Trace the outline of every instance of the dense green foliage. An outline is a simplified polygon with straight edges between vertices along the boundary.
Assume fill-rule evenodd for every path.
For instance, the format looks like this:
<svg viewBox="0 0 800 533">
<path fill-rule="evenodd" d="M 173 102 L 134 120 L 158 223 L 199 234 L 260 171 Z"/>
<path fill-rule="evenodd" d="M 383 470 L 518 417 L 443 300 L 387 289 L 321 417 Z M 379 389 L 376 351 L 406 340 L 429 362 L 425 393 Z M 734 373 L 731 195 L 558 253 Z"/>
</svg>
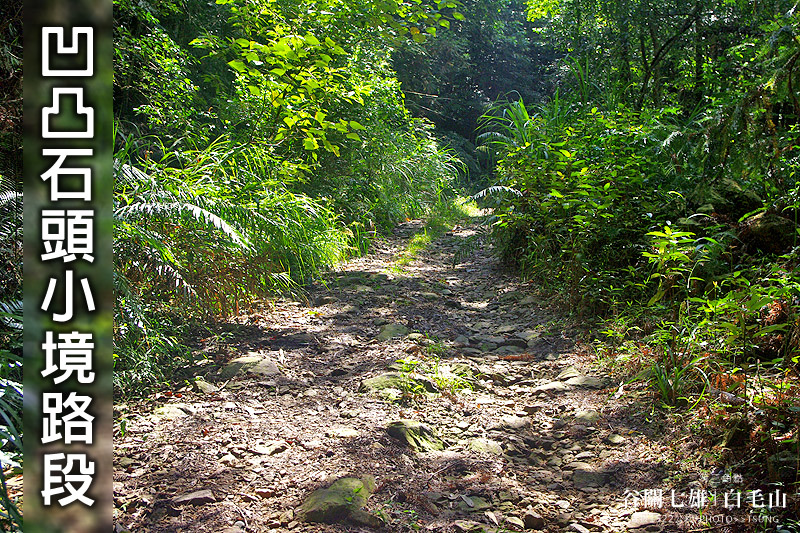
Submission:
<svg viewBox="0 0 800 533">
<path fill-rule="evenodd" d="M 425 215 L 454 197 L 454 183 L 488 186 L 474 197 L 493 209 L 493 235 L 500 253 L 579 318 L 596 326 L 596 352 L 630 377 L 650 382 L 660 404 L 673 411 L 690 407 L 707 415 L 710 436 L 743 427 L 761 455 L 799 448 L 800 283 L 798 241 L 800 143 L 798 138 L 800 14 L 791 2 L 600 0 L 365 0 L 115 0 L 115 385 L 121 395 L 145 394 L 190 358 L 180 339 L 202 320 L 228 316 L 280 292 L 301 295 L 302 285 L 347 256 L 365 251 L 372 237 L 404 219 Z M 16 2 L 0 6 L 0 254 L 0 383 L 0 457 L 5 465 L 16 461 L 19 453 L 21 228 L 20 161 L 20 13 Z M 711 390 L 738 400 L 723 405 Z"/>
<path fill-rule="evenodd" d="M 476 136 L 475 129 L 479 118 L 494 101 L 511 94 L 530 102 L 542 100 L 550 88 L 551 82 L 546 73 L 554 51 L 532 31 L 533 25 L 525 19 L 525 3 L 520 0 L 468 0 L 459 8 L 464 17 L 454 20 L 438 33 L 436 38 L 398 48 L 392 56 L 406 95 L 409 108 L 416 114 L 427 118 L 437 125 L 445 142 L 458 152 L 469 168 L 469 183 L 480 182 L 491 164 L 484 155 L 477 152 L 475 146 Z"/>
<path fill-rule="evenodd" d="M 19 471 L 22 452 L 21 430 L 22 386 L 22 335 L 21 326 L 22 256 L 22 203 L 21 188 L 22 86 L 22 1 L 9 1 L 0 5 L 0 88 L 0 530 L 21 531 L 22 521 L 17 501 L 12 501 L 6 489 L 6 474 Z"/>
<path fill-rule="evenodd" d="M 453 3 L 351 3 L 326 0 L 275 3 L 238 0 L 151 2 L 116 1 L 115 107 L 118 121 L 115 210 L 115 247 L 117 288 L 116 381 L 128 393 L 168 376 L 178 343 L 171 336 L 179 322 L 192 315 L 225 316 L 277 291 L 297 291 L 301 284 L 348 255 L 364 250 L 371 236 L 406 218 L 420 216 L 449 196 L 458 161 L 439 147 L 427 122 L 410 117 L 388 58 L 393 47 L 405 41 L 422 42 L 456 15 Z"/>
<path fill-rule="evenodd" d="M 750 5 L 698 3 L 681 21 L 679 6 L 626 6 L 619 4 L 550 3 L 531 3 L 529 14 L 536 18 L 549 14 L 542 31 L 567 54 L 561 62 L 561 88 L 545 103 L 526 106 L 522 99 L 499 104 L 485 115 L 483 141 L 503 158 L 498 168 L 497 184 L 517 190 L 497 211 L 499 234 L 507 255 L 543 282 L 557 278 L 559 284 L 548 289 L 568 291 L 570 304 L 578 311 L 604 314 L 631 299 L 640 300 L 653 289 L 644 282 L 657 283 L 656 296 L 647 299 L 653 305 L 666 297 L 679 300 L 702 293 L 699 277 L 708 282 L 730 274 L 766 252 L 787 254 L 796 243 L 796 111 L 792 86 L 796 15 L 786 6 L 757 11 L 760 20 L 753 21 Z M 692 253 L 671 255 L 680 241 L 661 230 L 674 223 L 691 233 Z M 642 64 L 637 66 L 628 48 L 635 35 Z M 720 23 L 747 40 L 725 39 Z M 772 220 L 771 235 L 762 234 L 759 226 Z M 647 270 L 648 262 L 656 267 L 647 280 L 638 274 Z M 791 268 L 793 254 L 782 258 Z"/>
<path fill-rule="evenodd" d="M 800 276 L 798 272 L 798 116 L 796 60 L 800 55 L 800 20 L 792 4 L 699 1 L 691 3 L 529 1 L 528 15 L 559 58 L 551 67 L 556 90 L 546 101 L 501 100 L 483 115 L 479 139 L 499 160 L 493 186 L 478 194 L 494 205 L 494 234 L 504 256 L 515 263 L 547 293 L 559 295 L 569 311 L 604 325 L 596 349 L 613 364 L 628 368 L 628 375 L 650 380 L 664 407 L 696 406 L 717 416 L 710 426 L 747 428 L 760 454 L 800 447 L 796 374 L 800 361 Z M 731 405 L 720 407 L 711 391 L 739 399 Z"/>
</svg>

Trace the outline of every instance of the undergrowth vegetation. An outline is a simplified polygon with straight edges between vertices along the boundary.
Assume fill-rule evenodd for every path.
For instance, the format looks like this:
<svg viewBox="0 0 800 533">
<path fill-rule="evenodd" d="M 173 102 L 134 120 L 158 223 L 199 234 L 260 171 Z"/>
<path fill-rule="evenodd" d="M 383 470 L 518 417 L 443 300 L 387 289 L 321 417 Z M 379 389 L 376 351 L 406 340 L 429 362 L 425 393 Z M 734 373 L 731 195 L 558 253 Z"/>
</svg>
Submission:
<svg viewBox="0 0 800 533">
<path fill-rule="evenodd" d="M 180 338 L 200 321 L 230 316 L 280 292 L 302 297 L 302 286 L 347 256 L 364 252 L 373 237 L 403 220 L 420 217 L 450 202 L 461 163 L 438 143 L 428 122 L 410 117 L 389 60 L 387 43 L 424 39 L 457 13 L 442 4 L 395 7 L 384 2 L 360 6 L 358 10 L 333 8 L 324 0 L 288 4 L 264 3 L 258 10 L 244 0 L 145 2 L 116 1 L 116 40 L 115 281 L 117 291 L 115 329 L 115 381 L 117 394 L 140 395 L 167 379 L 188 356 Z"/>
<path fill-rule="evenodd" d="M 557 295 L 567 311 L 598 326 L 596 349 L 600 358 L 631 380 L 644 380 L 653 388 L 655 403 L 671 413 L 689 409 L 715 429 L 713 443 L 743 456 L 746 443 L 756 448 L 747 465 L 757 471 L 769 463 L 768 480 L 790 486 L 798 482 L 797 462 L 783 470 L 775 466 L 783 453 L 796 458 L 800 452 L 800 287 L 798 235 L 798 106 L 792 88 L 793 57 L 798 56 L 798 16 L 795 10 L 726 8 L 729 19 L 749 28 L 746 46 L 718 34 L 713 41 L 726 52 L 708 56 L 706 48 L 719 6 L 701 3 L 682 25 L 676 19 L 640 18 L 606 20 L 642 31 L 642 55 L 652 46 L 655 56 L 637 69 L 625 51 L 625 34 L 613 37 L 587 33 L 581 42 L 566 24 L 586 3 L 530 3 L 532 17 L 541 22 L 544 33 L 574 49 L 558 63 L 560 87 L 547 102 L 531 104 L 515 98 L 499 101 L 483 116 L 479 139 L 498 162 L 493 185 L 475 196 L 494 209 L 493 234 L 501 253 L 549 295 Z M 651 30 L 658 27 L 674 37 L 660 46 Z M 689 49 L 703 65 L 677 61 Z M 759 20 L 758 30 L 743 20 L 752 15 Z M 599 18 L 583 17 L 583 25 L 601 24 Z"/>
<path fill-rule="evenodd" d="M 0 530 L 14 532 L 22 530 L 20 475 L 22 471 L 22 400 L 23 396 L 22 375 L 22 265 L 22 149 L 22 2 L 13 1 L 0 4 L 0 17 L 3 21 L 0 31 Z M 9 491 L 10 483 L 14 483 L 14 489 Z"/>
<path fill-rule="evenodd" d="M 473 199 L 489 209 L 494 248 L 581 323 L 592 325 L 594 354 L 621 382 L 617 392 L 646 388 L 651 413 L 687 428 L 729 467 L 746 468 L 754 477 L 796 492 L 800 478 L 800 245 L 800 103 L 797 92 L 800 51 L 800 11 L 793 2 L 698 1 L 450 0 L 115 0 L 114 383 L 116 397 L 142 397 L 175 377 L 177 367 L 194 362 L 184 342 L 215 321 L 263 304 L 279 293 L 302 299 L 304 286 L 347 257 L 366 252 L 372 239 L 403 220 L 424 217 L 429 221 L 394 266 L 400 272 L 456 220 L 477 209 L 457 196 L 467 173 L 492 179 Z M 6 475 L 20 471 L 22 375 L 21 308 L 21 6 L 9 1 L 0 8 L 6 22 L 0 35 L 0 350 L 0 526 L 14 529 L 22 519 L 5 486 Z M 472 387 L 470 377 L 443 364 L 444 344 L 430 342 L 424 355 L 399 361 L 403 402 L 421 401 L 426 383 L 446 396 Z M 454 265 L 483 242 L 475 236 L 453 255 Z"/>
</svg>

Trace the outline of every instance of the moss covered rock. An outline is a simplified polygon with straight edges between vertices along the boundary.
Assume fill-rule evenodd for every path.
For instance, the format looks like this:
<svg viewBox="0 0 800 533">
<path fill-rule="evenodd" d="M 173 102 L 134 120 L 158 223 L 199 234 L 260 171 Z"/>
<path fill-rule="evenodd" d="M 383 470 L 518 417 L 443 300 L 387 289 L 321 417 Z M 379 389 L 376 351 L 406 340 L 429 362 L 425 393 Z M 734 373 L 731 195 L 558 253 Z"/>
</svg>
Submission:
<svg viewBox="0 0 800 533">
<path fill-rule="evenodd" d="M 361 525 L 372 527 L 380 527 L 384 524 L 379 518 L 366 512 L 362 509 L 375 489 L 375 479 L 371 476 L 365 476 L 360 479 L 349 477 L 337 479 L 334 483 L 327 488 L 316 490 L 308 496 L 299 509 L 298 517 L 304 522 L 325 523 L 339 523 Z"/>
<path fill-rule="evenodd" d="M 431 428 L 420 422 L 412 420 L 403 419 L 390 422 L 387 429 L 389 435 L 407 445 L 416 451 L 426 452 L 431 451 L 442 451 L 445 447 L 444 442 L 437 436 Z"/>
</svg>

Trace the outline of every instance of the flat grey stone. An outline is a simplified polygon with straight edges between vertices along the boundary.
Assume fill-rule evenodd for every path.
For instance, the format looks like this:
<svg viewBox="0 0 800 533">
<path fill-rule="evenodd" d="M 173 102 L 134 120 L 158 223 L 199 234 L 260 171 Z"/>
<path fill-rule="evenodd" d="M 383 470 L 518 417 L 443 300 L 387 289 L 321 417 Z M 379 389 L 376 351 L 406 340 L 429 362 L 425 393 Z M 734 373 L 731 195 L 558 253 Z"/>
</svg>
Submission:
<svg viewBox="0 0 800 533">
<path fill-rule="evenodd" d="M 573 378 L 581 376 L 580 372 L 573 366 L 569 366 L 562 370 L 559 374 L 556 379 L 563 381 Z"/>
<path fill-rule="evenodd" d="M 521 353 L 525 350 L 515 345 L 504 345 L 497 348 L 493 352 L 497 355 L 513 355 Z"/>
<path fill-rule="evenodd" d="M 458 507 L 462 510 L 468 512 L 480 512 L 491 508 L 491 503 L 483 497 L 462 495 L 458 504 Z"/>
<path fill-rule="evenodd" d="M 207 489 L 201 490 L 173 498 L 172 502 L 176 504 L 187 504 L 198 505 L 215 502 L 216 500 L 211 490 Z"/>
<path fill-rule="evenodd" d="M 518 337 L 523 339 L 527 342 L 537 339 L 541 333 L 534 330 L 526 330 L 517 334 Z"/>
<path fill-rule="evenodd" d="M 501 416 L 500 425 L 503 428 L 516 430 L 525 428 L 530 425 L 530 419 L 527 417 L 521 417 L 513 415 L 507 415 L 502 417 Z"/>
<path fill-rule="evenodd" d="M 565 381 L 569 385 L 585 388 L 599 389 L 604 387 L 604 382 L 597 378 L 592 377 L 588 376 L 576 376 Z"/>
<path fill-rule="evenodd" d="M 501 443 L 490 439 L 482 438 L 471 439 L 468 445 L 468 449 L 481 453 L 488 453 L 494 455 L 502 455 L 503 452 Z"/>
<path fill-rule="evenodd" d="M 600 487 L 608 483 L 610 478 L 609 473 L 601 470 L 598 470 L 593 467 L 587 465 L 574 468 L 572 475 L 572 479 L 574 486 L 578 489 L 590 487 Z"/>
<path fill-rule="evenodd" d="M 592 410 L 582 410 L 577 413 L 575 417 L 575 421 L 584 424 L 593 424 L 599 420 L 601 416 L 599 412 Z"/>
<path fill-rule="evenodd" d="M 177 403 L 173 404 L 168 404 L 154 409 L 154 416 L 168 420 L 172 420 L 188 416 L 187 410 L 190 407 L 186 404 Z"/>
<path fill-rule="evenodd" d="M 503 525 L 514 531 L 521 531 L 525 529 L 525 524 L 523 520 L 517 517 L 511 516 L 506 517 Z"/>
<path fill-rule="evenodd" d="M 270 357 L 254 354 L 234 359 L 223 368 L 220 374 L 221 380 L 227 380 L 237 375 L 252 374 L 264 377 L 269 377 L 282 374 L 276 364 Z"/>
<path fill-rule="evenodd" d="M 571 523 L 567 529 L 567 531 L 581 533 L 592 533 L 589 529 L 582 525 L 578 523 Z"/>
<path fill-rule="evenodd" d="M 533 388 L 531 392 L 561 392 L 565 391 L 570 390 L 569 386 L 560 381 L 553 381 Z"/>
<path fill-rule="evenodd" d="M 192 381 L 192 386 L 196 391 L 204 394 L 208 394 L 215 393 L 219 391 L 218 387 L 202 379 L 199 378 Z"/>
<path fill-rule="evenodd" d="M 786 483 L 791 483 L 794 479 L 797 470 L 797 466 L 800 461 L 800 458 L 797 453 L 789 450 L 785 450 L 769 456 L 767 460 L 768 473 L 771 481 L 782 481 Z"/>
<path fill-rule="evenodd" d="M 512 337 L 502 341 L 499 346 L 506 347 L 514 347 L 524 350 L 528 348 L 527 341 L 518 337 Z"/>
<path fill-rule="evenodd" d="M 649 511 L 639 511 L 632 514 L 626 526 L 629 529 L 644 529 L 649 530 L 652 526 L 656 526 L 656 528 L 660 529 L 659 525 L 662 519 L 662 515 L 658 513 Z"/>
<path fill-rule="evenodd" d="M 383 341 L 393 338 L 399 337 L 403 337 L 409 333 L 409 329 L 402 324 L 396 323 L 390 323 L 382 326 L 378 335 L 376 339 Z"/>
</svg>

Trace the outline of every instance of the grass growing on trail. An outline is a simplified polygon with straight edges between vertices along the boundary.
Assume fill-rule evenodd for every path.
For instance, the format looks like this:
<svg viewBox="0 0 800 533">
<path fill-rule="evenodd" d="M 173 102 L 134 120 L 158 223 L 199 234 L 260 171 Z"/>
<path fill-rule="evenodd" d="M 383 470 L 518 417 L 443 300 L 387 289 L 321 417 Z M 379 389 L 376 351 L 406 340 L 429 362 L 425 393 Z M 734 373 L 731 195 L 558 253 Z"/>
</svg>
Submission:
<svg viewBox="0 0 800 533">
<path fill-rule="evenodd" d="M 406 248 L 395 262 L 392 269 L 398 272 L 402 272 L 404 266 L 408 265 L 418 257 L 419 253 L 425 250 L 436 239 L 449 230 L 457 223 L 467 221 L 471 218 L 481 216 L 482 212 L 474 202 L 459 196 L 455 198 L 441 201 L 435 205 L 422 230 L 411 238 Z"/>
</svg>

